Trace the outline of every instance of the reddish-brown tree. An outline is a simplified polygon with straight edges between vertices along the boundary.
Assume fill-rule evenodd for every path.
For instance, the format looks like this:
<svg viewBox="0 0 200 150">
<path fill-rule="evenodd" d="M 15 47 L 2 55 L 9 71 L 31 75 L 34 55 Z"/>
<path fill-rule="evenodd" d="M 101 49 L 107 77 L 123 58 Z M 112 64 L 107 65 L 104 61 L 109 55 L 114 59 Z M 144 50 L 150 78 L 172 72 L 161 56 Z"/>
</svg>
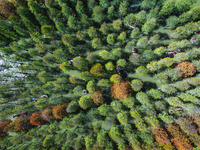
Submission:
<svg viewBox="0 0 200 150">
<path fill-rule="evenodd" d="M 31 123 L 30 124 L 30 120 L 28 116 L 24 117 L 20 117 L 16 119 L 8 125 L 8 130 L 11 131 L 16 131 L 16 132 L 24 130 L 28 130 L 32 128 L 33 127 Z"/>
<path fill-rule="evenodd" d="M 15 14 L 15 7 L 13 3 L 8 1 L 9 0 L 0 0 L 0 9 L 1 15 L 2 13 L 5 17 L 9 18 L 8 17 Z"/>
<path fill-rule="evenodd" d="M 0 136 L 5 136 L 7 131 L 8 131 L 7 128 L 7 126 L 13 121 L 7 120 L 6 120 L 0 123 Z"/>
<path fill-rule="evenodd" d="M 32 125 L 39 126 L 46 123 L 46 122 L 42 117 L 42 112 L 40 111 L 36 111 L 38 112 L 33 113 L 31 117 L 30 118 L 30 122 Z"/>
<path fill-rule="evenodd" d="M 101 91 L 95 91 L 95 92 L 91 94 L 91 97 L 93 101 L 96 105 L 102 104 L 104 101 L 103 96 Z"/>
<path fill-rule="evenodd" d="M 45 108 L 43 112 L 42 113 L 42 117 L 45 121 L 49 121 L 53 119 L 54 119 L 53 113 L 52 109 L 54 108 L 50 106 L 46 108 Z"/>
<path fill-rule="evenodd" d="M 127 98 L 131 96 L 132 91 L 131 86 L 129 81 L 122 81 L 120 82 L 114 83 L 112 87 L 111 86 L 111 91 L 112 97 L 116 98 L 120 100 L 126 99 Z"/>
<path fill-rule="evenodd" d="M 187 78 L 189 76 L 191 76 L 195 74 L 196 72 L 195 66 L 191 63 L 189 62 L 184 61 L 186 62 L 182 62 L 178 64 L 175 68 L 175 69 L 179 69 L 182 74 L 182 77 Z"/>
<path fill-rule="evenodd" d="M 56 106 L 53 108 L 53 114 L 56 119 L 61 119 L 67 115 L 66 108 L 67 108 L 67 104 L 64 104 L 60 105 L 60 104 Z"/>
<path fill-rule="evenodd" d="M 173 124 L 169 124 L 167 127 L 168 132 L 170 132 L 170 134 L 171 134 L 173 138 L 172 137 L 171 141 L 178 150 L 193 150 L 193 148 L 191 144 L 190 143 L 189 139 L 186 138 L 180 130 L 179 127 Z"/>
</svg>

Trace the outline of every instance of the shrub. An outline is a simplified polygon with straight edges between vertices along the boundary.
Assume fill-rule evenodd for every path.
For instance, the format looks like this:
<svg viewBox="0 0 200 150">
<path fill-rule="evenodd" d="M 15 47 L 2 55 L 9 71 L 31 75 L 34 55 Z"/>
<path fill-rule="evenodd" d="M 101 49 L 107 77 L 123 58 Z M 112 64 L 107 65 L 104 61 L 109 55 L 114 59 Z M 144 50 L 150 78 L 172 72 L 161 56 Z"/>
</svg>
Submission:
<svg viewBox="0 0 200 150">
<path fill-rule="evenodd" d="M 120 59 L 117 61 L 117 65 L 121 67 L 125 67 L 126 65 L 126 60 L 124 59 Z"/>
<path fill-rule="evenodd" d="M 191 76 L 195 74 L 196 72 L 195 66 L 191 63 L 189 62 L 182 62 L 180 63 L 174 68 L 177 69 L 182 73 L 182 77 L 188 78 L 186 77 Z"/>
<path fill-rule="evenodd" d="M 136 99 L 142 104 L 148 104 L 149 103 L 149 99 L 147 95 L 143 92 L 138 92 L 136 95 Z"/>
<path fill-rule="evenodd" d="M 117 112 L 120 112 L 122 109 L 122 105 L 121 101 L 117 100 L 115 100 L 111 102 L 110 105 L 113 109 L 114 110 Z"/>
<path fill-rule="evenodd" d="M 147 70 L 146 70 L 145 66 L 140 66 L 136 69 L 136 73 L 140 76 L 143 76 L 147 74 Z"/>
<path fill-rule="evenodd" d="M 78 108 L 78 104 L 77 101 L 74 100 L 72 101 L 68 104 L 68 106 L 66 110 L 67 113 L 71 113 L 76 112 Z"/>
<path fill-rule="evenodd" d="M 121 81 L 122 79 L 122 77 L 121 76 L 117 74 L 113 74 L 110 78 L 110 82 L 115 83 L 117 83 Z"/>
<path fill-rule="evenodd" d="M 91 94 L 91 97 L 94 103 L 94 104 L 99 105 L 103 103 L 104 101 L 103 95 L 101 94 L 104 94 L 100 91 L 95 91 L 95 92 Z"/>
<path fill-rule="evenodd" d="M 56 119 L 61 119 L 67 115 L 66 111 L 67 105 L 68 104 L 63 104 L 61 105 L 60 104 L 56 105 L 53 109 L 53 114 Z"/>
<path fill-rule="evenodd" d="M 106 39 L 108 44 L 109 44 L 113 45 L 115 41 L 114 37 L 115 37 L 113 33 L 112 34 L 108 34 L 107 39 Z"/>
<path fill-rule="evenodd" d="M 105 67 L 107 71 L 113 71 L 114 70 L 114 66 L 112 62 L 110 60 L 109 62 L 105 64 Z"/>
<path fill-rule="evenodd" d="M 123 81 L 115 83 L 114 83 L 112 87 L 111 88 L 111 93 L 112 97 L 116 98 L 120 100 L 122 100 L 131 96 L 132 91 L 131 89 L 130 82 L 128 81 Z"/>
<path fill-rule="evenodd" d="M 95 49 L 100 49 L 102 44 L 100 39 L 98 38 L 94 38 L 92 41 L 92 47 Z"/>
<path fill-rule="evenodd" d="M 54 119 L 54 118 L 52 110 L 53 107 L 50 106 L 50 107 L 45 108 L 41 115 L 42 115 L 42 117 L 44 120 L 49 122 L 50 120 Z"/>
<path fill-rule="evenodd" d="M 122 112 L 117 113 L 117 118 L 122 125 L 127 125 L 128 121 L 128 116 L 126 112 L 124 111 L 120 111 Z"/>
<path fill-rule="evenodd" d="M 105 104 L 104 104 L 99 107 L 98 108 L 99 114 L 103 116 L 108 116 L 109 114 L 110 109 L 109 105 Z"/>
<path fill-rule="evenodd" d="M 105 72 L 104 68 L 103 67 L 100 63 L 97 63 L 94 65 L 93 66 L 90 70 L 90 74 L 96 77 L 103 77 Z"/>
<path fill-rule="evenodd" d="M 90 99 L 90 95 L 85 95 L 87 96 L 82 96 L 79 100 L 78 102 L 80 107 L 85 110 L 91 107 L 93 103 L 92 102 L 91 97 Z"/>
<path fill-rule="evenodd" d="M 135 99 L 132 97 L 130 97 L 123 100 L 123 105 L 128 108 L 132 108 L 134 105 Z"/>
<path fill-rule="evenodd" d="M 153 18 L 151 19 L 145 23 L 142 27 L 142 32 L 145 32 L 143 33 L 147 35 L 154 30 L 156 26 L 156 19 Z"/>
<path fill-rule="evenodd" d="M 107 60 L 111 59 L 112 56 L 111 53 L 105 50 L 103 50 L 99 52 L 99 55 L 102 59 Z"/>
<path fill-rule="evenodd" d="M 92 80 L 88 82 L 86 86 L 87 89 L 89 93 L 93 93 L 96 89 L 96 85 L 94 80 Z"/>
<path fill-rule="evenodd" d="M 140 91 L 143 87 L 143 85 L 142 81 L 138 79 L 135 79 L 131 81 L 131 86 L 132 90 L 136 92 Z"/>
<path fill-rule="evenodd" d="M 122 21 L 120 20 L 115 20 L 114 22 L 113 20 L 112 26 L 114 30 L 119 31 L 121 29 L 122 25 Z"/>
<path fill-rule="evenodd" d="M 158 100 L 156 99 L 160 99 L 164 98 L 164 94 L 160 91 L 155 89 L 150 89 L 148 92 L 148 93 L 152 98 Z"/>
</svg>

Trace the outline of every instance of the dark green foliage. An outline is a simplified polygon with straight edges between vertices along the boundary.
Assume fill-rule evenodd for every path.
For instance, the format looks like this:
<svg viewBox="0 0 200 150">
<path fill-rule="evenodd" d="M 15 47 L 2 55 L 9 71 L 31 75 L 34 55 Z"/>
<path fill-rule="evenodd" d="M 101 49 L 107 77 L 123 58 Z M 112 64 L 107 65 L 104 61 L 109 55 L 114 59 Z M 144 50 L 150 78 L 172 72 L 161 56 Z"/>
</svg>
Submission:
<svg viewBox="0 0 200 150">
<path fill-rule="evenodd" d="M 146 22 L 146 11 L 143 10 L 139 12 L 136 16 L 136 20 L 137 24 L 141 26 L 142 25 Z"/>
<path fill-rule="evenodd" d="M 75 57 L 73 60 L 73 66 L 79 69 L 80 70 L 87 70 L 88 68 L 88 64 L 87 60 L 83 59 L 85 58 L 79 57 Z"/>
<path fill-rule="evenodd" d="M 104 21 L 105 16 L 103 12 L 103 8 L 100 6 L 95 6 L 93 9 L 92 17 L 94 21 L 98 23 L 102 23 L 103 19 Z"/>
<path fill-rule="evenodd" d="M 155 6 L 157 1 L 158 0 L 151 0 L 153 1 L 145 0 L 143 2 L 142 0 L 141 7 L 144 9 L 149 9 Z"/>
</svg>

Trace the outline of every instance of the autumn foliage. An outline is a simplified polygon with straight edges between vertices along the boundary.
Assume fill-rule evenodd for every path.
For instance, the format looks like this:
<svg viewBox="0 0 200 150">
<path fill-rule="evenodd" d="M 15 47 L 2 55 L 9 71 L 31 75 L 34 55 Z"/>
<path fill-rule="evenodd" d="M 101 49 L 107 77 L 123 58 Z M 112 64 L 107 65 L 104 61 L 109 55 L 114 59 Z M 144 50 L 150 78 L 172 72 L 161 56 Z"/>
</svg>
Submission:
<svg viewBox="0 0 200 150">
<path fill-rule="evenodd" d="M 0 9 L 1 15 L 2 13 L 5 17 L 9 18 L 8 17 L 15 14 L 15 8 L 13 3 L 8 1 L 9 0 L 0 0 Z"/>
<path fill-rule="evenodd" d="M 50 107 L 45 108 L 43 112 L 42 113 L 42 118 L 46 121 L 51 121 L 49 120 L 54 119 L 53 112 L 52 111 L 53 107 L 50 106 Z"/>
<path fill-rule="evenodd" d="M 174 146 L 179 150 L 193 150 L 193 148 L 191 144 L 190 143 L 189 139 L 186 138 L 180 130 L 179 127 L 173 124 L 171 124 L 167 126 L 168 133 L 169 131 L 170 133 L 171 134 L 173 138 L 172 137 L 171 142 L 173 142 Z"/>
<path fill-rule="evenodd" d="M 42 117 L 42 112 L 40 111 L 36 111 L 38 112 L 33 113 L 31 117 L 30 118 L 30 122 L 32 125 L 39 126 L 47 122 L 45 122 L 45 121 Z"/>
<path fill-rule="evenodd" d="M 102 104 L 104 101 L 103 96 L 101 91 L 95 91 L 95 92 L 91 94 L 91 97 L 93 101 L 96 105 Z"/>
<path fill-rule="evenodd" d="M 180 70 L 181 74 L 182 72 L 182 77 L 187 78 L 189 76 L 191 76 L 195 74 L 196 72 L 195 66 L 191 63 L 189 62 L 182 62 L 178 64 L 175 68 Z"/>
<path fill-rule="evenodd" d="M 111 91 L 112 97 L 116 98 L 120 100 L 126 99 L 127 98 L 131 96 L 132 91 L 131 86 L 129 81 L 122 81 L 120 82 L 114 83 L 112 87 L 111 86 Z"/>
<path fill-rule="evenodd" d="M 9 120 L 7 120 L 0 123 L 0 136 L 5 136 L 7 131 L 7 128 L 6 127 L 12 122 Z"/>
<path fill-rule="evenodd" d="M 53 108 L 53 114 L 56 119 L 61 119 L 67 115 L 66 108 L 67 108 L 67 104 L 63 104 L 61 105 L 59 104 Z"/>
</svg>

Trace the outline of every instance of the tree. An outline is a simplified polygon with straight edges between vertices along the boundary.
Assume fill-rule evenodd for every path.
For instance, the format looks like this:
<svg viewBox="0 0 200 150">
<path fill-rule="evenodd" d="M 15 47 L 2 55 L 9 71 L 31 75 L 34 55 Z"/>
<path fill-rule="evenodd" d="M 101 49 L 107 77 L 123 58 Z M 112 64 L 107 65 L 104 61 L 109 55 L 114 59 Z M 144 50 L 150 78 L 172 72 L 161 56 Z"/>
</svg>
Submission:
<svg viewBox="0 0 200 150">
<path fill-rule="evenodd" d="M 174 13 L 176 9 L 175 6 L 175 1 L 171 0 L 167 0 L 162 7 L 159 13 L 159 16 L 167 16 L 173 13 L 173 11 Z"/>
<path fill-rule="evenodd" d="M 107 131 L 101 130 L 99 130 L 101 131 L 97 133 L 97 143 L 100 147 L 104 148 L 102 147 L 106 147 L 108 140 Z"/>
<path fill-rule="evenodd" d="M 148 45 L 153 46 L 158 44 L 160 38 L 159 34 L 155 34 L 154 36 L 150 37 L 149 42 L 148 40 Z"/>
<path fill-rule="evenodd" d="M 81 25 L 85 28 L 89 27 L 91 25 L 91 21 L 89 17 L 85 14 L 82 14 L 80 19 L 81 23 Z"/>
<path fill-rule="evenodd" d="M 69 34 L 66 34 L 62 35 L 62 40 L 63 44 L 67 46 L 68 47 L 69 47 L 74 45 L 74 38 Z"/>
<path fill-rule="evenodd" d="M 139 38 L 140 36 L 140 29 L 137 27 L 135 27 L 132 31 L 130 37 L 133 38 Z"/>
<path fill-rule="evenodd" d="M 166 19 L 166 23 L 167 27 L 171 28 L 171 29 L 175 28 L 178 23 L 179 23 L 179 18 L 175 16 L 171 16 Z"/>
<path fill-rule="evenodd" d="M 143 92 L 138 92 L 136 95 L 136 99 L 142 104 L 148 104 L 149 103 L 149 99 L 147 95 Z"/>
<path fill-rule="evenodd" d="M 1 0 L 0 5 L 0 10 L 1 14 L 2 14 L 7 18 L 12 15 L 15 15 L 16 14 L 15 9 L 16 9 L 13 2 L 12 2 L 5 0 Z"/>
<path fill-rule="evenodd" d="M 160 91 L 152 88 L 152 90 L 151 88 L 148 92 L 148 96 L 149 94 L 152 98 L 158 100 L 156 99 L 160 99 L 164 98 L 164 94 Z"/>
<path fill-rule="evenodd" d="M 137 48 L 140 49 L 146 49 L 147 47 L 148 42 L 148 38 L 144 37 L 143 37 L 139 39 L 136 45 Z"/>
<path fill-rule="evenodd" d="M 105 35 L 107 35 L 110 28 L 108 24 L 105 22 L 104 21 L 101 25 L 100 29 L 98 30 L 100 31 Z"/>
<path fill-rule="evenodd" d="M 149 10 L 147 9 L 153 8 L 156 4 L 157 0 L 147 1 L 149 0 L 145 0 L 143 1 L 142 1 L 141 5 L 142 9 Z"/>
<path fill-rule="evenodd" d="M 191 86 L 187 83 L 183 81 L 179 81 L 175 83 L 174 82 L 173 86 L 182 92 L 188 90 Z"/>
<path fill-rule="evenodd" d="M 79 69 L 80 70 L 87 70 L 88 68 L 88 64 L 87 60 L 81 57 L 75 57 L 73 60 L 73 66 Z"/>
<path fill-rule="evenodd" d="M 103 50 L 99 52 L 99 56 L 105 60 L 108 60 L 112 58 L 112 57 L 111 53 L 106 50 Z"/>
<path fill-rule="evenodd" d="M 181 107 L 185 104 L 177 97 L 169 97 L 171 98 L 166 98 L 166 101 L 171 105 L 177 107 Z"/>
<path fill-rule="evenodd" d="M 166 52 L 166 48 L 162 46 L 160 47 L 155 49 L 154 52 L 156 55 L 161 56 Z"/>
<path fill-rule="evenodd" d="M 109 62 L 105 64 L 105 67 L 107 71 L 113 71 L 114 70 L 114 66 L 112 62 L 110 60 Z"/>
<path fill-rule="evenodd" d="M 100 39 L 98 38 L 94 38 L 92 41 L 92 47 L 95 49 L 100 49 L 102 44 Z"/>
<path fill-rule="evenodd" d="M 121 30 L 122 26 L 122 21 L 120 20 L 114 20 L 112 24 L 113 29 L 116 31 L 117 31 Z"/>
<path fill-rule="evenodd" d="M 103 8 L 100 6 L 95 6 L 93 9 L 92 17 L 95 22 L 100 23 L 104 20 L 105 16 L 103 12 Z"/>
<path fill-rule="evenodd" d="M 43 147 L 48 147 L 53 146 L 53 143 L 54 139 L 53 141 L 54 136 L 52 135 L 47 135 L 44 140 L 43 143 Z"/>
<path fill-rule="evenodd" d="M 136 17 L 136 21 L 139 26 L 142 26 L 146 21 L 146 11 L 143 10 L 141 11 L 138 13 L 137 13 Z"/>
<path fill-rule="evenodd" d="M 87 96 L 82 96 L 79 100 L 78 102 L 80 107 L 85 110 L 91 107 L 93 103 L 92 102 L 90 95 L 85 95 Z"/>
<path fill-rule="evenodd" d="M 97 31 L 95 27 L 91 26 L 91 27 L 88 28 L 90 29 L 87 29 L 88 36 L 92 39 L 93 38 L 97 38 Z"/>
<path fill-rule="evenodd" d="M 145 66 L 140 66 L 136 69 L 136 73 L 140 76 L 143 76 L 147 74 L 147 70 L 146 70 Z"/>
<path fill-rule="evenodd" d="M 56 105 L 53 109 L 53 114 L 56 119 L 61 119 L 67 115 L 66 109 L 68 105 L 67 104 L 63 104 L 61 105 L 60 104 Z"/>
<path fill-rule="evenodd" d="M 177 96 L 185 102 L 188 102 L 189 101 L 196 104 L 200 104 L 199 99 L 198 98 L 187 93 L 182 93 L 179 95 Z"/>
<path fill-rule="evenodd" d="M 75 17 L 71 15 L 70 15 L 67 22 L 68 27 L 75 30 L 79 29 L 78 23 Z"/>
<path fill-rule="evenodd" d="M 91 74 L 96 77 L 103 77 L 105 72 L 104 68 L 103 67 L 100 63 L 97 63 L 94 65 L 93 66 L 90 70 L 90 74 Z"/>
<path fill-rule="evenodd" d="M 115 48 L 113 49 L 112 49 L 111 53 L 113 57 L 113 59 L 121 58 L 122 54 L 122 49 L 120 48 Z"/>
<path fill-rule="evenodd" d="M 99 105 L 103 103 L 104 102 L 103 93 L 104 92 L 97 90 L 99 91 L 96 91 L 92 93 L 91 94 L 91 99 L 93 100 L 94 104 Z"/>
<path fill-rule="evenodd" d="M 74 100 L 72 101 L 68 104 L 68 106 L 66 110 L 67 113 L 73 113 L 77 111 L 78 109 L 78 105 L 77 101 Z"/>
<path fill-rule="evenodd" d="M 135 79 L 131 81 L 131 86 L 132 90 L 136 92 L 140 91 L 143 87 L 143 85 L 142 81 L 138 79 Z"/>
<path fill-rule="evenodd" d="M 110 106 L 106 104 L 104 104 L 100 106 L 99 105 L 98 110 L 100 115 L 103 116 L 108 116 L 110 112 Z"/>
<path fill-rule="evenodd" d="M 85 81 L 88 81 L 92 79 L 92 77 L 90 73 L 88 72 L 90 71 L 83 71 L 85 72 L 81 72 L 81 79 Z"/>
<path fill-rule="evenodd" d="M 143 62 L 148 62 L 155 58 L 154 56 L 155 56 L 152 50 L 145 50 L 142 54 L 142 56 L 140 60 Z"/>
<path fill-rule="evenodd" d="M 160 113 L 158 116 L 161 120 L 167 124 L 173 123 L 174 122 L 173 117 L 174 116 L 168 115 L 168 113 L 164 111 L 165 112 Z"/>
<path fill-rule="evenodd" d="M 122 34 L 121 32 L 117 39 L 122 41 L 122 43 L 125 43 L 126 39 L 126 32 L 122 32 Z"/>
<path fill-rule="evenodd" d="M 165 84 L 161 86 L 160 89 L 161 91 L 165 93 L 170 95 L 176 93 L 177 92 L 176 88 L 175 88 L 172 86 Z"/>
<path fill-rule="evenodd" d="M 109 7 L 110 6 L 110 2 L 107 0 L 100 0 L 99 3 L 100 6 L 105 9 Z"/>
<path fill-rule="evenodd" d="M 98 85 L 101 87 L 109 87 L 110 85 L 110 81 L 107 79 L 101 79 L 100 81 L 99 79 Z"/>
<path fill-rule="evenodd" d="M 123 100 L 123 105 L 128 108 L 132 108 L 134 105 L 135 101 L 134 97 L 129 97 Z"/>
<path fill-rule="evenodd" d="M 89 53 L 86 58 L 90 64 L 92 64 L 96 61 L 97 57 L 97 54 L 93 53 Z"/>
<path fill-rule="evenodd" d="M 187 78 L 189 76 L 191 76 L 195 74 L 196 72 L 195 66 L 191 63 L 186 61 L 184 62 L 182 62 L 178 64 L 175 68 L 176 69 L 177 69 L 182 73 L 182 77 Z"/>
<path fill-rule="evenodd" d="M 129 3 L 126 1 L 124 1 L 120 3 L 119 10 L 118 9 L 120 16 L 124 17 L 122 16 L 125 16 L 127 13 L 127 11 Z"/>
<path fill-rule="evenodd" d="M 140 55 L 135 53 L 133 54 L 129 57 L 129 61 L 134 65 L 138 65 L 140 61 Z"/>
<path fill-rule="evenodd" d="M 120 82 L 114 83 L 112 87 L 111 88 L 111 93 L 112 97 L 116 98 L 120 100 L 126 99 L 127 98 L 131 96 L 132 90 L 130 84 L 130 82 L 128 81 L 122 81 Z"/>
<path fill-rule="evenodd" d="M 85 12 L 84 7 L 84 6 L 82 1 L 77 1 L 76 8 L 75 6 L 76 10 L 76 11 L 79 15 L 84 14 L 84 10 Z"/>
<path fill-rule="evenodd" d="M 122 79 L 122 77 L 121 76 L 117 74 L 113 74 L 110 78 L 110 82 L 115 83 L 117 83 L 121 81 Z"/>
<path fill-rule="evenodd" d="M 83 95 L 82 94 L 83 89 L 84 91 L 84 87 L 80 85 L 77 85 L 73 90 L 74 95 L 79 96 Z"/>
<path fill-rule="evenodd" d="M 115 41 L 114 37 L 115 37 L 113 33 L 112 34 L 108 34 L 107 39 L 106 39 L 108 44 L 109 44 L 113 45 Z"/>
<path fill-rule="evenodd" d="M 86 86 L 87 89 L 89 93 L 94 93 L 92 92 L 96 91 L 96 85 L 94 80 L 92 80 L 88 82 Z"/>
<path fill-rule="evenodd" d="M 50 120 L 54 119 L 53 112 L 52 111 L 53 107 L 51 106 L 50 106 L 46 108 L 45 107 L 44 112 L 43 110 L 41 115 L 44 120 L 49 122 Z"/>
<path fill-rule="evenodd" d="M 110 20 L 114 19 L 112 18 L 115 17 L 116 14 L 115 7 L 113 5 L 109 7 L 107 12 L 107 16 L 109 20 Z"/>
<path fill-rule="evenodd" d="M 126 60 L 124 59 L 120 59 L 117 61 L 117 65 L 121 67 L 125 67 L 126 65 Z"/>
<path fill-rule="evenodd" d="M 179 63 L 185 61 L 187 61 L 189 59 L 189 55 L 186 53 L 178 53 L 180 54 L 176 54 L 174 57 L 175 62 Z"/>
<path fill-rule="evenodd" d="M 134 41 L 130 41 L 126 44 L 125 48 L 125 52 L 130 53 L 132 52 L 133 48 L 134 46 L 135 48 L 135 42 Z"/>
<path fill-rule="evenodd" d="M 36 111 L 38 112 L 33 113 L 30 118 L 30 123 L 35 126 L 39 126 L 46 123 L 47 122 L 43 119 L 42 115 L 42 112 L 40 111 Z"/>
<path fill-rule="evenodd" d="M 13 121 L 7 120 L 6 120 L 0 123 L 0 137 L 5 136 L 8 130 L 7 131 L 7 126 Z"/>
<path fill-rule="evenodd" d="M 156 26 L 156 19 L 153 18 L 151 19 L 145 23 L 142 27 L 142 32 L 145 32 L 143 33 L 147 35 L 154 30 Z"/>
<path fill-rule="evenodd" d="M 76 32 L 76 38 L 80 41 L 84 41 L 85 39 L 86 34 L 82 31 L 80 31 L 80 30 Z"/>
<path fill-rule="evenodd" d="M 111 102 L 110 105 L 114 111 L 119 112 L 122 110 L 122 105 L 121 101 L 117 100 L 115 100 Z"/>
<path fill-rule="evenodd" d="M 132 13 L 128 14 L 124 19 L 124 23 L 128 25 L 131 25 L 135 23 L 136 19 L 135 15 Z"/>
</svg>

